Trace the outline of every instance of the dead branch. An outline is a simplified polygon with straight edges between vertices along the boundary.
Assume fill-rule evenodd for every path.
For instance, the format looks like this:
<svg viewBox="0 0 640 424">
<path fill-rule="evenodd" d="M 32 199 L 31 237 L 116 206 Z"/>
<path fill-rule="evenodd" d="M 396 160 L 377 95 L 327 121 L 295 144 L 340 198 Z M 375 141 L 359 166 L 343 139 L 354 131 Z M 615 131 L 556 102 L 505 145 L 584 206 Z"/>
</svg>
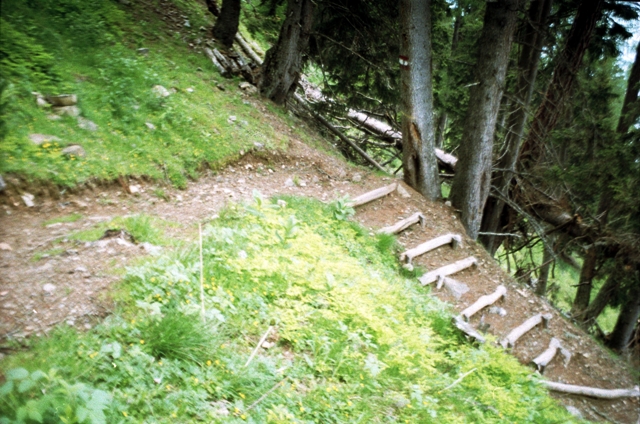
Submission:
<svg viewBox="0 0 640 424">
<path fill-rule="evenodd" d="M 536 326 L 542 323 L 546 329 L 548 322 L 552 317 L 552 314 L 537 314 L 527 320 L 519 326 L 515 328 L 501 341 L 501 345 L 505 348 L 510 348 L 514 347 L 516 341 Z"/>
<path fill-rule="evenodd" d="M 505 298 L 507 290 L 505 286 L 499 285 L 494 293 L 487 295 L 482 296 L 473 304 L 465 309 L 461 314 L 465 321 L 467 321 L 476 313 L 485 307 L 495 303 L 498 299 Z"/>
</svg>

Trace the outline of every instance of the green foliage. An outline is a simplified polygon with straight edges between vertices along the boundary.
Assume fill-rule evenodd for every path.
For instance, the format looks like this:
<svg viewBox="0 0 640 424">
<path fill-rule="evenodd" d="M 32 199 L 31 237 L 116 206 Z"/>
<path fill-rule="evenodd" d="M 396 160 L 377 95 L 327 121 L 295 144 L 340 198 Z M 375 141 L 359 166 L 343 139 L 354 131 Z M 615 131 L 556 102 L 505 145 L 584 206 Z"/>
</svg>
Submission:
<svg viewBox="0 0 640 424">
<path fill-rule="evenodd" d="M 167 223 L 159 219 L 142 214 L 122 217 L 117 217 L 108 222 L 98 224 L 91 228 L 74 233 L 68 238 L 72 240 L 77 240 L 85 242 L 98 240 L 104 235 L 107 230 L 124 230 L 130 234 L 136 242 L 148 242 L 152 244 L 161 245 L 166 244 L 163 228 Z"/>
<path fill-rule="evenodd" d="M 107 422 L 104 411 L 110 406 L 112 398 L 110 394 L 82 383 L 70 383 L 58 375 L 58 371 L 52 367 L 47 373 L 37 370 L 30 372 L 23 368 L 15 368 L 7 371 L 5 376 L 7 381 L 0 387 L 0 423 L 27 423 L 60 422 L 72 424 L 78 423 L 103 424 Z"/>
<path fill-rule="evenodd" d="M 45 227 L 52 224 L 61 223 L 72 223 L 77 221 L 83 218 L 83 215 L 78 213 L 73 213 L 73 214 L 61 216 L 62 217 L 53 218 L 46 221 L 41 225 L 45 226 Z"/>
<path fill-rule="evenodd" d="M 141 329 L 142 335 L 146 341 L 145 345 L 153 356 L 157 358 L 178 360 L 188 362 L 192 362 L 203 365 L 213 347 L 211 330 L 200 321 L 200 317 L 192 314 L 188 315 L 175 310 L 171 310 L 161 318 L 157 320 L 151 320 L 146 327 Z"/>
<path fill-rule="evenodd" d="M 203 230 L 203 279 L 201 283 L 199 250 L 194 243 L 130 269 L 120 290 L 126 292 L 119 311 L 85 334 L 63 327 L 42 339 L 33 341 L 32 349 L 4 361 L 3 367 L 39 369 L 57 368 L 62 378 L 110 393 L 113 397 L 105 414 L 110 423 L 126 417 L 141 422 L 153 416 L 155 422 L 189 421 L 194 422 L 378 422 L 382 416 L 397 422 L 519 422 L 560 423 L 571 422 L 571 417 L 551 400 L 532 375 L 513 358 L 490 344 L 479 348 L 468 345 L 450 324 L 451 316 L 447 306 L 425 293 L 421 286 L 400 276 L 396 259 L 389 251 L 394 245 L 393 237 L 372 237 L 359 225 L 333 217 L 334 207 L 308 199 L 285 197 L 269 201 L 256 194 L 250 206 L 233 205 L 207 226 Z M 244 365 L 268 327 L 273 326 L 269 349 L 260 349 L 248 366 Z M 201 321 L 200 283 L 204 292 L 205 323 Z M 280 382 L 276 389 L 249 411 L 248 407 Z M 474 371 L 453 387 L 446 388 L 475 367 Z M 25 399 L 13 404 L 17 408 L 27 403 Z"/>
<path fill-rule="evenodd" d="M 348 197 L 343 197 L 345 198 L 338 199 L 332 203 L 333 215 L 336 219 L 344 221 L 355 214 L 355 209 L 350 205 L 350 201 Z"/>
</svg>

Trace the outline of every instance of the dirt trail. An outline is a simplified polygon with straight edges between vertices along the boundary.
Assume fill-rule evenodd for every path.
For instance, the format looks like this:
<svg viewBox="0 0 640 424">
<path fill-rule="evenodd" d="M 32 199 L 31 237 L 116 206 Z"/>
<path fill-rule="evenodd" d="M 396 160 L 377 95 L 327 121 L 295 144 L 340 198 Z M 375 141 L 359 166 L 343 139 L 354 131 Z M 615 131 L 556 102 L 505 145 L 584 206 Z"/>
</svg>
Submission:
<svg viewBox="0 0 640 424">
<path fill-rule="evenodd" d="M 35 207 L 26 208 L 17 193 L 0 195 L 0 243 L 6 243 L 12 249 L 0 251 L 0 347 L 9 337 L 14 339 L 47 333 L 54 325 L 65 322 L 81 329 L 89 329 L 113 307 L 108 294 L 109 287 L 120 278 L 126 265 L 150 253 L 141 246 L 117 237 L 90 243 L 64 241 L 65 236 L 114 217 L 142 213 L 161 218 L 177 224 L 167 229 L 170 236 L 188 239 L 196 234 L 198 222 L 214 218 L 225 204 L 250 199 L 255 189 L 266 196 L 285 193 L 313 197 L 327 201 L 349 194 L 353 197 L 391 182 L 391 177 L 381 177 L 311 148 L 294 139 L 286 154 L 251 152 L 218 174 L 204 176 L 181 191 L 164 187 L 168 201 L 154 195 L 157 185 L 138 181 L 142 191 L 136 195 L 126 195 L 119 186 L 99 187 L 61 196 L 58 200 L 36 194 Z M 546 368 L 545 375 L 549 380 L 605 388 L 628 388 L 638 384 L 629 365 L 610 354 L 526 287 L 514 282 L 483 249 L 463 236 L 463 246 L 455 251 L 445 246 L 413 260 L 414 264 L 432 269 L 471 255 L 479 259 L 479 267 L 456 274 L 456 279 L 467 284 L 471 289 L 458 300 L 444 290 L 433 290 L 434 295 L 453 304 L 459 312 L 481 295 L 493 292 L 500 283 L 508 287 L 508 296 L 501 305 L 507 312 L 506 317 L 486 312 L 472 318 L 471 323 L 476 325 L 481 318 L 491 334 L 500 337 L 537 312 L 551 312 L 553 316 L 548 329 L 537 328 L 522 338 L 512 352 L 523 363 L 528 363 L 546 348 L 551 337 L 559 338 L 574 354 L 567 368 L 558 357 Z M 358 208 L 355 219 L 372 230 L 387 226 L 420 210 L 427 218 L 425 227 L 414 226 L 400 234 L 399 243 L 409 248 L 445 233 L 465 234 L 453 210 L 442 203 L 429 203 L 408 187 L 409 198 L 396 193 Z M 597 400 L 578 396 L 554 395 L 577 409 L 588 420 L 637 423 L 639 399 Z M 80 213 L 82 218 L 74 222 L 43 225 L 46 221 Z"/>
</svg>

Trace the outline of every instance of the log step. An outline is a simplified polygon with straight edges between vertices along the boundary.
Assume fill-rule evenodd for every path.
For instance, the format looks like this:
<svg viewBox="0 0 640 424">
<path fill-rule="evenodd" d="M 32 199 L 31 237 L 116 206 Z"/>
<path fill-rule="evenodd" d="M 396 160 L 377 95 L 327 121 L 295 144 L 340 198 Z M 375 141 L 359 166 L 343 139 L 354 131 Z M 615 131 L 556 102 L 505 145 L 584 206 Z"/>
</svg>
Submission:
<svg viewBox="0 0 640 424">
<path fill-rule="evenodd" d="M 412 259 L 444 245 L 451 244 L 452 248 L 454 249 L 461 245 L 462 241 L 462 236 L 455 234 L 447 234 L 428 241 L 404 252 L 400 256 L 400 260 L 411 264 Z"/>
<path fill-rule="evenodd" d="M 473 304 L 462 311 L 461 315 L 465 321 L 468 321 L 470 317 L 485 307 L 490 305 L 494 303 L 498 300 L 506 296 L 507 289 L 502 285 L 497 287 L 495 292 L 491 294 L 482 296 Z"/>
<path fill-rule="evenodd" d="M 540 374 L 544 373 L 546 367 L 553 359 L 559 350 L 565 359 L 564 364 L 565 368 L 567 366 L 572 356 L 571 352 L 564 348 L 561 344 L 560 340 L 554 337 L 550 340 L 549 346 L 546 350 L 532 361 L 533 364 L 536 365 L 537 370 Z"/>
<path fill-rule="evenodd" d="M 468 336 L 474 339 L 480 343 L 480 344 L 485 343 L 485 339 L 483 335 L 473 328 L 469 323 L 464 321 L 461 316 L 456 316 L 458 317 L 453 318 L 453 323 L 455 326 L 457 328 Z"/>
<path fill-rule="evenodd" d="M 543 324 L 546 329 L 549 320 L 552 318 L 552 315 L 548 313 L 549 314 L 537 314 L 527 320 L 519 326 L 515 328 L 501 341 L 501 345 L 505 348 L 512 348 L 517 340 L 521 337 L 539 324 Z"/>
<path fill-rule="evenodd" d="M 472 266 L 477 265 L 477 261 L 475 257 L 468 257 L 451 264 L 444 266 L 433 271 L 428 272 L 419 278 L 419 280 L 423 286 L 431 283 L 438 280 L 439 276 L 446 276 L 454 274 Z"/>
<path fill-rule="evenodd" d="M 398 183 L 394 183 L 371 191 L 363 194 L 349 201 L 349 206 L 354 207 L 354 208 L 385 196 L 391 193 L 397 189 Z"/>
<path fill-rule="evenodd" d="M 425 218 L 423 214 L 417 211 L 416 213 L 407 218 L 404 219 L 391 226 L 385 227 L 377 231 L 382 234 L 396 234 L 419 222 L 423 228 L 425 224 Z"/>
<path fill-rule="evenodd" d="M 542 380 L 539 382 L 551 390 L 566 393 L 586 396 L 605 399 L 615 399 L 627 397 L 640 397 L 640 389 L 637 385 L 632 389 L 604 389 L 582 386 L 559 383 Z"/>
</svg>

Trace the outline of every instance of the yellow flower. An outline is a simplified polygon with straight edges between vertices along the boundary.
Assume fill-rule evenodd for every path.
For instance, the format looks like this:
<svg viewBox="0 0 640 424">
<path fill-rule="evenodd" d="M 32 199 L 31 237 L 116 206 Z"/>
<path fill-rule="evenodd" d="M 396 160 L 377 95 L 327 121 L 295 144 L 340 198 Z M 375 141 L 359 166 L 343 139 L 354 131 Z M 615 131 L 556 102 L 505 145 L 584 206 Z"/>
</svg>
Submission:
<svg viewBox="0 0 640 424">
<path fill-rule="evenodd" d="M 126 411 L 122 411 L 122 413 L 124 417 L 128 417 L 128 413 Z"/>
<path fill-rule="evenodd" d="M 216 365 L 220 365 L 220 361 L 216 359 L 215 362 Z"/>
<path fill-rule="evenodd" d="M 142 338 L 140 341 L 140 344 L 144 344 L 145 342 Z"/>
<path fill-rule="evenodd" d="M 300 407 L 300 412 L 304 412 L 305 410 L 305 408 L 304 407 Z"/>
<path fill-rule="evenodd" d="M 206 364 L 207 366 L 211 366 L 212 364 L 211 360 L 207 360 Z"/>
<path fill-rule="evenodd" d="M 240 417 L 242 418 L 240 419 L 246 420 L 247 416 L 244 414 L 243 413 Z"/>
<path fill-rule="evenodd" d="M 199 382 L 198 378 L 195 378 L 194 376 L 194 384 L 196 384 L 196 386 Z"/>
<path fill-rule="evenodd" d="M 244 399 L 245 399 L 246 396 L 242 393 L 239 393 L 239 396 Z"/>
</svg>

